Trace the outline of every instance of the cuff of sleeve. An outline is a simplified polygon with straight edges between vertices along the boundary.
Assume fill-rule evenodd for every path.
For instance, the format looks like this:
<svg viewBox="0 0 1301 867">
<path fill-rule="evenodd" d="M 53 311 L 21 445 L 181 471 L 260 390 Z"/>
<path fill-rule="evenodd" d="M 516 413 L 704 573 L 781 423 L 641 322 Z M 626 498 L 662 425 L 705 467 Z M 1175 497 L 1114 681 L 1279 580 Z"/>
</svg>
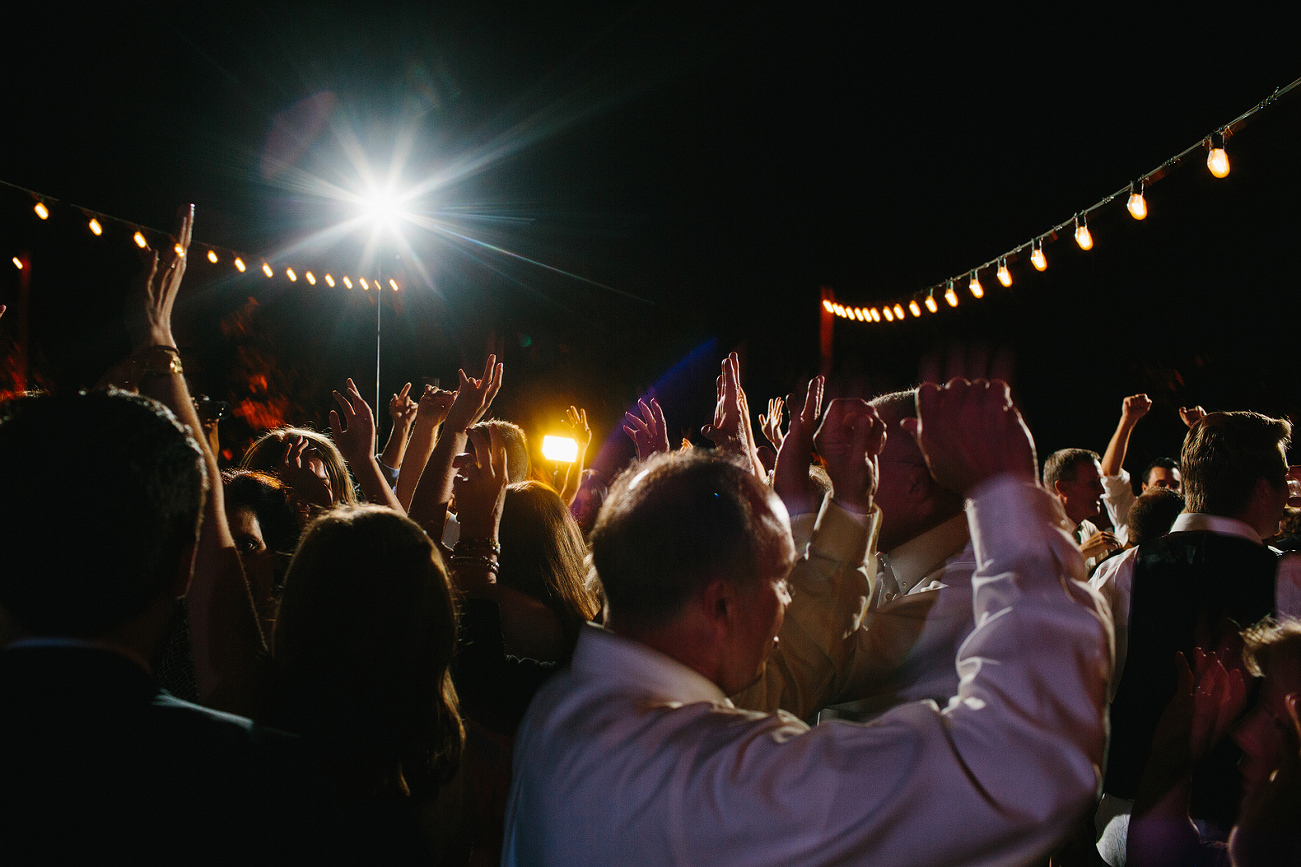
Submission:
<svg viewBox="0 0 1301 867">
<path fill-rule="evenodd" d="M 876 537 L 881 515 L 880 509 L 874 505 L 871 512 L 865 514 L 850 512 L 828 497 L 824 502 L 816 522 L 810 542 L 809 554 L 857 566 L 864 563 L 868 549 Z"/>
<path fill-rule="evenodd" d="M 966 505 L 973 543 L 980 568 L 996 558 L 1000 562 L 1042 559 L 1049 554 L 1065 567 L 1070 577 L 1085 581 L 1082 559 L 1067 530 L 1067 520 L 1058 500 L 1038 485 L 1015 476 L 1003 475 L 983 482 L 972 491 Z"/>
<path fill-rule="evenodd" d="M 1113 497 L 1127 490 L 1132 492 L 1131 483 L 1131 476 L 1125 469 L 1121 468 L 1120 473 L 1114 476 L 1102 476 L 1101 479 L 1106 493 Z"/>
<path fill-rule="evenodd" d="M 791 516 L 790 520 L 792 535 L 797 555 L 803 555 L 811 539 L 818 517 L 816 513 L 805 513 Z"/>
<path fill-rule="evenodd" d="M 400 470 L 389 467 L 382 459 L 382 455 L 376 455 L 375 458 L 380 471 L 391 486 L 395 486 L 397 482 Z"/>
</svg>

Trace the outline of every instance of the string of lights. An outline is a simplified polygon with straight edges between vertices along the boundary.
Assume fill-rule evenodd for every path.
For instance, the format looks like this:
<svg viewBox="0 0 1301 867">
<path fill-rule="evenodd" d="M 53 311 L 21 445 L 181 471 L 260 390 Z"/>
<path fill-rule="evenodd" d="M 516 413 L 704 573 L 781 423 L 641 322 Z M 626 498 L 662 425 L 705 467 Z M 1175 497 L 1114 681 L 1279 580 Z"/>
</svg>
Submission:
<svg viewBox="0 0 1301 867">
<path fill-rule="evenodd" d="M 1127 210 L 1133 219 L 1141 221 L 1147 217 L 1148 210 L 1144 192 L 1147 187 L 1164 177 L 1183 160 L 1199 150 L 1205 150 L 1207 168 L 1215 178 L 1224 178 L 1230 173 L 1230 163 L 1225 146 L 1227 141 L 1256 115 L 1301 84 L 1301 77 L 1283 87 L 1277 88 L 1263 100 L 1193 144 L 1088 207 L 1074 213 L 1071 217 L 994 258 L 907 296 L 874 306 L 852 306 L 839 302 L 828 288 L 823 290 L 821 303 L 824 310 L 835 317 L 865 323 L 893 322 L 904 321 L 910 313 L 912 318 L 921 318 L 925 312 L 936 315 L 940 310 L 937 292 L 949 308 L 957 308 L 961 302 L 954 285 L 966 281 L 971 298 L 980 299 L 986 295 L 979 274 L 993 270 L 996 278 L 1004 288 L 1012 286 L 1013 278 L 1009 265 L 1028 256 L 1031 267 L 1040 272 L 1047 270 L 1048 262 L 1044 249 L 1045 243 L 1055 241 L 1069 228 L 1077 245 L 1086 252 L 1095 245 L 1088 224 L 1088 215 L 1125 195 Z"/>
<path fill-rule="evenodd" d="M 63 202 L 51 196 L 0 180 L 0 185 L 30 197 L 34 202 L 32 212 L 39 221 L 49 221 L 55 214 L 54 208 L 80 213 L 79 219 L 85 219 L 88 232 L 97 237 L 125 237 L 141 249 L 156 248 L 174 244 L 168 233 L 74 204 Z M 267 259 L 226 248 L 196 241 L 191 244 L 191 256 L 202 251 L 203 257 L 215 267 L 226 263 L 238 273 L 247 273 L 251 263 L 260 264 L 260 271 L 270 280 L 277 279 L 277 274 L 291 283 L 299 282 L 300 272 L 291 264 L 285 264 L 277 271 Z M 399 291 L 399 283 L 392 278 L 382 282 L 380 278 L 341 274 L 337 279 L 347 290 L 357 285 L 364 291 L 388 289 Z M 304 268 L 300 266 L 302 280 L 313 287 L 321 282 L 332 288 L 336 286 L 336 277 L 331 271 L 319 268 Z M 10 260 L 19 271 L 31 266 L 26 259 L 14 254 Z M 181 252 L 179 245 L 173 245 L 177 252 Z"/>
</svg>

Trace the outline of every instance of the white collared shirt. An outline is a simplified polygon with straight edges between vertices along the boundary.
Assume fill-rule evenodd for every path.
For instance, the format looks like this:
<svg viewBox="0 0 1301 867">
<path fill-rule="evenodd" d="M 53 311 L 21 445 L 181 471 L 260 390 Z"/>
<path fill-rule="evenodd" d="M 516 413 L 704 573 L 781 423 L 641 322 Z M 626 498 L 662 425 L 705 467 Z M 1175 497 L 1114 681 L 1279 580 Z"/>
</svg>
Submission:
<svg viewBox="0 0 1301 867">
<path fill-rule="evenodd" d="M 646 646 L 592 626 L 582 632 L 571 665 L 540 689 L 518 733 L 503 852 L 503 865 L 674 864 L 802 865 L 905 862 L 935 865 L 1032 861 L 1052 847 L 1096 796 L 1105 737 L 1104 703 L 1111 662 L 1109 624 L 1086 585 L 1078 552 L 1052 522 L 1059 519 L 1049 494 L 1011 478 L 984 484 L 968 507 L 977 561 L 973 598 L 975 629 L 954 662 L 963 677 L 959 693 L 943 713 L 929 701 L 903 705 L 868 727 L 836 722 L 810 728 L 789 715 L 737 710 L 708 679 Z"/>
</svg>

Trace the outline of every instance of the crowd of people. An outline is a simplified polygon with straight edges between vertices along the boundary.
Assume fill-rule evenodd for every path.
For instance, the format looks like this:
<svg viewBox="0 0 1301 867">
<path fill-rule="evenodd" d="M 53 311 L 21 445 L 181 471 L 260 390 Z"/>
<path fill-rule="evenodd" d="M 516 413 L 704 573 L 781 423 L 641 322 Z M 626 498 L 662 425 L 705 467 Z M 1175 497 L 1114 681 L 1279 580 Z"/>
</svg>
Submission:
<svg viewBox="0 0 1301 867">
<path fill-rule="evenodd" d="M 646 397 L 622 421 L 638 457 L 612 480 L 583 471 L 591 434 L 585 410 L 569 409 L 580 455 L 556 485 L 532 473 L 526 431 L 490 413 L 507 372 L 494 356 L 453 390 L 403 388 L 387 405 L 391 431 L 380 447 L 376 414 L 350 380 L 335 394 L 329 434 L 290 426 L 265 433 L 225 472 L 193 404 L 170 324 L 192 234 L 191 208 L 170 251 L 154 256 L 128 311 L 135 349 L 107 387 L 77 393 L 21 395 L 0 406 L 0 530 L 10 551 L 30 551 L 0 572 L 0 840 L 15 863 L 127 856 L 139 861 L 493 864 L 869 864 L 1249 865 L 1301 863 L 1301 561 L 1293 507 L 1301 504 L 1301 468 L 1288 468 L 1289 422 L 1252 412 L 1181 409 L 1188 435 L 1133 480 L 1125 468 L 1130 433 L 1153 406 L 1145 394 L 1128 397 L 1104 454 L 1077 447 L 1039 458 L 1007 383 L 979 371 L 872 399 L 825 398 L 823 376 L 768 404 L 755 431 L 736 355 L 722 359 L 714 415 L 701 429 L 713 447 L 671 444 L 660 403 Z"/>
</svg>

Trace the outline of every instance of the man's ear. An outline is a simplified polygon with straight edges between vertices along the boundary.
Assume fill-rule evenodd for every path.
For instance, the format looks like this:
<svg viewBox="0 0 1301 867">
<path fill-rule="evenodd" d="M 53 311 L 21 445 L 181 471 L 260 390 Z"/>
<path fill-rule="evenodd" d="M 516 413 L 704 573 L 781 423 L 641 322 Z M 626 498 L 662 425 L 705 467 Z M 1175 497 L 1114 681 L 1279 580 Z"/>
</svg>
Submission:
<svg viewBox="0 0 1301 867">
<path fill-rule="evenodd" d="M 715 577 L 702 590 L 700 600 L 711 627 L 718 634 L 726 634 L 730 629 L 736 613 L 736 588 L 723 577 Z"/>
<path fill-rule="evenodd" d="M 1054 480 L 1053 489 L 1054 494 L 1060 498 L 1064 499 L 1066 495 L 1061 486 L 1061 480 Z"/>
</svg>

